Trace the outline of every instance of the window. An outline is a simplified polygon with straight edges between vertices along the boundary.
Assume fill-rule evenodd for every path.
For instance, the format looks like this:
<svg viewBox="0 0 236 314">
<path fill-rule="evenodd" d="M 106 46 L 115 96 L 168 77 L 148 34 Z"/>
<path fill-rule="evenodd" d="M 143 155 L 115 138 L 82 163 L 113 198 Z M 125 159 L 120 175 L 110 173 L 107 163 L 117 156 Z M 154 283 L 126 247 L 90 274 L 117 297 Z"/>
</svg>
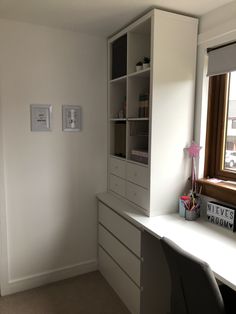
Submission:
<svg viewBox="0 0 236 314">
<path fill-rule="evenodd" d="M 208 115 L 207 126 L 206 149 L 205 159 L 204 178 L 215 178 L 219 180 L 211 182 L 209 186 L 209 180 L 202 180 L 203 188 L 203 193 L 210 196 L 223 201 L 229 202 L 236 205 L 236 129 L 232 129 L 232 120 L 236 115 L 236 71 L 234 72 L 219 75 L 211 76 L 209 80 L 209 94 Z"/>
<path fill-rule="evenodd" d="M 208 68 L 209 84 L 208 107 L 206 145 L 205 156 L 204 179 L 198 180 L 202 186 L 204 194 L 229 203 L 236 205 L 236 117 L 236 42 L 232 42 L 221 46 L 208 49 Z"/>
<path fill-rule="evenodd" d="M 207 151 L 205 165 L 205 176 L 208 177 L 218 178 L 224 180 L 236 180 L 236 130 L 232 126 L 232 121 L 236 116 L 236 71 L 229 73 L 210 77 L 209 84 L 209 102 L 207 134 Z"/>
</svg>

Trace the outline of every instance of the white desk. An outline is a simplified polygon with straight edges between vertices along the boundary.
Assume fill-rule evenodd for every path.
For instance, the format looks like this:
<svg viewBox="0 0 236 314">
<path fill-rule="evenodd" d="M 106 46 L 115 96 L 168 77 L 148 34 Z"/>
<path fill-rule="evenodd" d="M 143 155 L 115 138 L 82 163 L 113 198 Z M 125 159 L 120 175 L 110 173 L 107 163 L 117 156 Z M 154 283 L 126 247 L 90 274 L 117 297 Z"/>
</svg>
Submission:
<svg viewBox="0 0 236 314">
<path fill-rule="evenodd" d="M 152 217 L 148 217 L 138 211 L 133 207 L 109 193 L 103 193 L 98 195 L 98 199 L 114 209 L 119 214 L 141 229 L 145 230 L 154 236 L 158 238 L 165 236 L 173 241 L 182 248 L 197 257 L 205 261 L 209 264 L 217 279 L 218 279 L 236 291 L 236 272 L 235 268 L 236 264 L 236 234 L 221 227 L 209 223 L 202 218 L 196 221 L 187 221 L 179 216 L 178 214 L 174 214 Z"/>
</svg>

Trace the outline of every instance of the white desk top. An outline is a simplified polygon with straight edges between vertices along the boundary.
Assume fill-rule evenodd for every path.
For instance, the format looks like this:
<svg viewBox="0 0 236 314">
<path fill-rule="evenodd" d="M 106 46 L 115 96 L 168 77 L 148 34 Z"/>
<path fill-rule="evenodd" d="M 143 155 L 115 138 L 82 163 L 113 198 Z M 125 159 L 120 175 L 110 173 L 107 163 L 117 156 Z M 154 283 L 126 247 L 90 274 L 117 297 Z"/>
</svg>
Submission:
<svg viewBox="0 0 236 314">
<path fill-rule="evenodd" d="M 151 217 L 147 217 L 139 211 L 133 206 L 109 193 L 102 193 L 97 196 L 99 200 L 103 202 L 108 206 L 115 210 L 119 214 L 124 217 L 138 227 L 148 232 L 158 238 L 165 236 L 173 241 L 182 248 L 197 257 L 205 261 L 209 264 L 217 279 L 218 279 L 236 291 L 236 233 L 210 223 L 202 218 L 195 221 L 187 221 L 179 216 L 178 214 L 173 214 Z"/>
</svg>

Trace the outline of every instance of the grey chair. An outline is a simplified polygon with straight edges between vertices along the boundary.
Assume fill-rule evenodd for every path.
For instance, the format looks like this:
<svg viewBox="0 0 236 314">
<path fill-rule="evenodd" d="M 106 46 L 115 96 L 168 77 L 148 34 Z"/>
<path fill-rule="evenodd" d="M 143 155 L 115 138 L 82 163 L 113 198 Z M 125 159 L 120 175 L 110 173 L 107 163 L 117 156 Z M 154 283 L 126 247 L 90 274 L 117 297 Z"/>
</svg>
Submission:
<svg viewBox="0 0 236 314">
<path fill-rule="evenodd" d="M 182 249 L 173 242 L 166 238 L 162 238 L 161 243 L 169 268 L 171 280 L 171 314 L 221 314 L 236 313 L 236 295 L 234 291 L 226 286 L 222 285 L 222 288 L 220 289 L 212 272 L 208 264 L 205 262 L 191 255 Z"/>
</svg>

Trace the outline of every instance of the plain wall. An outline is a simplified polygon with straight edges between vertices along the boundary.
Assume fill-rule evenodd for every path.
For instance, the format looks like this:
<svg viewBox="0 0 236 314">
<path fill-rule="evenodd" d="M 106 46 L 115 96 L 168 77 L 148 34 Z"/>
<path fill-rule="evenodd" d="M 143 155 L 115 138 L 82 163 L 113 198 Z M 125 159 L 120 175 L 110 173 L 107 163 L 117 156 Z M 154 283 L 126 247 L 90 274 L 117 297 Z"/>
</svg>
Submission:
<svg viewBox="0 0 236 314">
<path fill-rule="evenodd" d="M 106 120 L 106 39 L 77 33 L 4 20 L 0 20 L 0 69 L 1 139 L 0 143 L 1 165 L 1 244 L 2 248 L 1 267 L 1 289 L 4 294 L 32 287 L 48 281 L 55 280 L 96 269 L 97 256 L 96 245 L 97 232 L 96 209 L 96 193 L 106 190 L 106 161 L 107 143 Z M 49 104 L 53 106 L 51 132 L 30 132 L 30 104 Z M 62 104 L 73 105 L 80 105 L 82 109 L 82 132 L 62 132 Z"/>
<path fill-rule="evenodd" d="M 220 29 L 224 24 L 229 23 L 233 20 L 235 20 L 236 14 L 236 1 L 233 1 L 212 11 L 204 15 L 200 18 L 199 29 L 199 33 L 206 33 L 213 29 L 218 28 L 219 28 L 219 32 L 220 34 Z"/>
</svg>

